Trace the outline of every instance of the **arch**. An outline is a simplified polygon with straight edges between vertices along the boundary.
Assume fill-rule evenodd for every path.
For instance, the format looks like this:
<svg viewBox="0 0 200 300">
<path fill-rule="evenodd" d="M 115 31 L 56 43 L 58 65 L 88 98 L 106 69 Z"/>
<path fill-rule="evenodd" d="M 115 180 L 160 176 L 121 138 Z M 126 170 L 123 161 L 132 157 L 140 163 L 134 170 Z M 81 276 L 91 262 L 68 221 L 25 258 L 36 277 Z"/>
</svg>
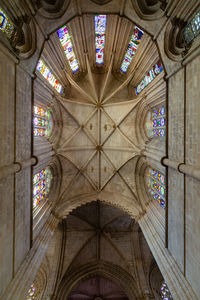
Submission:
<svg viewBox="0 0 200 300">
<path fill-rule="evenodd" d="M 118 208 L 121 209 L 130 215 L 131 217 L 136 218 L 142 213 L 142 210 L 139 204 L 131 198 L 116 193 L 102 192 L 104 191 L 100 192 L 96 192 L 88 194 L 80 194 L 72 198 L 67 199 L 67 201 L 58 202 L 56 207 L 54 210 L 55 215 L 59 217 L 60 218 L 66 217 L 70 212 L 78 207 L 91 202 L 99 200 L 100 201 L 104 203 Z M 65 199 L 64 197 L 63 200 Z"/>
<path fill-rule="evenodd" d="M 56 299 L 60 300 L 62 299 L 66 299 L 70 292 L 76 285 L 85 280 L 95 275 L 99 275 L 119 284 L 123 289 L 127 295 L 129 299 L 138 299 L 139 293 L 137 286 L 135 282 L 131 276 L 124 270 L 120 267 L 113 264 L 102 261 L 94 261 L 74 270 L 70 272 L 66 272 L 59 286 L 58 291 L 59 291 Z"/>
<path fill-rule="evenodd" d="M 38 300 L 42 299 L 47 283 L 47 275 L 45 270 L 43 266 L 41 266 L 37 274 L 33 284 L 34 284 L 36 291 L 36 298 L 33 298 Z"/>
<path fill-rule="evenodd" d="M 39 11 L 38 9 L 40 15 L 48 19 L 52 19 L 61 17 L 64 14 L 68 7 L 70 2 L 70 0 L 57 0 L 53 1 L 49 0 L 41 0 L 40 2 L 39 9 Z"/>
</svg>

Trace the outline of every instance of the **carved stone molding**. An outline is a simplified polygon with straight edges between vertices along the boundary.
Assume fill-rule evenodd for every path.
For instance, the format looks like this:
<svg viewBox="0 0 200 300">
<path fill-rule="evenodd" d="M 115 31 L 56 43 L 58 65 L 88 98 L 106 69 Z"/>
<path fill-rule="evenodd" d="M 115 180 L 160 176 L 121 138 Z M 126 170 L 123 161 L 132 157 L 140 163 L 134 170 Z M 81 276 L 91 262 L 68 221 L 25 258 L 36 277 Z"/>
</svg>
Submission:
<svg viewBox="0 0 200 300">
<path fill-rule="evenodd" d="M 149 1 L 145 0 L 132 0 L 132 2 L 133 6 L 140 18 L 144 19 L 145 20 L 155 20 L 160 18 L 164 16 L 165 12 L 164 10 L 166 5 L 166 1 L 154 0 Z"/>
<path fill-rule="evenodd" d="M 115 282 L 120 283 L 120 285 L 124 290 L 127 295 L 128 295 L 129 299 L 138 299 L 139 293 L 138 289 L 135 282 L 131 276 L 125 270 L 118 266 L 104 261 L 94 261 L 76 269 L 66 273 L 62 280 L 58 289 L 58 294 L 56 299 L 62 299 L 68 295 L 74 286 L 78 283 L 91 277 L 95 275 L 99 275 L 114 281 Z"/>
<path fill-rule="evenodd" d="M 93 2 L 100 5 L 106 4 L 112 1 L 113 0 L 90 0 Z"/>
<path fill-rule="evenodd" d="M 46 18 L 51 19 L 58 18 L 62 16 L 65 12 L 68 7 L 70 0 L 53 0 L 55 1 L 47 0 L 41 0 L 39 5 L 38 6 L 39 9 L 38 10 L 39 14 Z"/>
<path fill-rule="evenodd" d="M 165 51 L 167 55 L 171 60 L 176 61 L 182 61 L 183 57 L 187 52 L 189 50 L 190 46 L 188 46 L 188 49 L 182 45 L 182 34 L 185 23 L 182 21 L 178 19 L 174 18 L 169 21 L 166 27 L 165 34 L 164 45 Z"/>
<path fill-rule="evenodd" d="M 32 18 L 30 17 L 31 18 L 26 18 L 26 20 L 22 25 L 20 29 L 18 29 L 16 36 L 16 42 L 15 49 L 17 49 L 19 54 L 19 58 L 23 59 L 27 59 L 28 58 L 35 52 L 36 48 L 36 31 L 35 24 Z"/>
</svg>

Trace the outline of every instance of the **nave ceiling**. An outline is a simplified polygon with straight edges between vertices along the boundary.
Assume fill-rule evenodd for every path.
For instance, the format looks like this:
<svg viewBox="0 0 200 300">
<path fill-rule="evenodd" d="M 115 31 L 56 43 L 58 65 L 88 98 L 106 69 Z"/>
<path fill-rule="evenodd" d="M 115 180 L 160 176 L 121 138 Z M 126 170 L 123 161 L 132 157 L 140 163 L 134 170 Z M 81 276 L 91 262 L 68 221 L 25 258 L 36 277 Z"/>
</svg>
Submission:
<svg viewBox="0 0 200 300">
<path fill-rule="evenodd" d="M 53 144 L 53 148 L 62 165 L 62 183 L 59 200 L 55 208 L 55 213 L 62 217 L 68 213 L 66 209 L 68 203 L 74 203 L 74 208 L 81 200 L 88 202 L 98 199 L 121 207 L 120 203 L 124 201 L 133 208 L 135 217 L 142 213 L 143 207 L 139 200 L 136 185 L 136 175 L 135 170 L 145 148 L 145 142 L 148 138 L 145 126 L 147 113 L 151 106 L 161 102 L 165 99 L 165 85 L 162 73 L 155 79 L 153 85 L 153 92 L 147 87 L 146 92 L 136 97 L 134 89 L 144 76 L 147 71 L 159 61 L 159 54 L 156 46 L 148 34 L 144 33 L 140 44 L 126 74 L 119 71 L 124 55 L 135 25 L 127 19 L 116 15 L 107 14 L 104 66 L 97 66 L 95 62 L 95 49 L 94 14 L 83 14 L 82 16 L 73 18 L 67 24 L 73 43 L 75 54 L 79 62 L 79 71 L 74 74 L 71 70 L 55 30 L 45 43 L 40 57 L 50 68 L 60 83 L 65 87 L 62 95 L 54 97 L 51 106 L 53 113 L 53 132 L 50 140 Z M 35 101 L 50 97 L 51 91 L 40 74 L 36 70 L 37 78 L 34 83 L 35 95 Z"/>
<path fill-rule="evenodd" d="M 152 287 L 150 281 L 150 275 L 155 266 L 155 262 L 137 222 L 130 218 L 130 216 L 123 211 L 111 206 L 103 204 L 99 201 L 95 201 L 80 207 L 72 211 L 64 221 L 59 226 L 51 242 L 39 271 L 39 275 L 44 270 L 48 279 L 44 288 L 44 280 L 39 283 L 36 279 L 37 292 L 44 293 L 42 299 L 53 293 L 57 299 L 88 299 L 98 297 L 101 299 L 139 299 L 144 294 L 150 294 Z M 55 271 L 59 274 L 56 280 L 55 276 Z M 159 279 L 159 285 L 162 280 L 162 275 Z"/>
</svg>

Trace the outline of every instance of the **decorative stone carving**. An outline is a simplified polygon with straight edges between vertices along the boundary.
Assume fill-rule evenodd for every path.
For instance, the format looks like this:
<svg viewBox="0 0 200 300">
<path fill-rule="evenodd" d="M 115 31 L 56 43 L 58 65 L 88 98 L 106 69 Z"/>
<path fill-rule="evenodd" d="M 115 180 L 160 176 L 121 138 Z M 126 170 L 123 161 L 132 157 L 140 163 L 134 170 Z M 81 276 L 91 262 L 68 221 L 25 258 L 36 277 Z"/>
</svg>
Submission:
<svg viewBox="0 0 200 300">
<path fill-rule="evenodd" d="M 165 33 L 165 37 L 164 42 L 165 51 L 168 57 L 174 61 L 180 61 L 182 60 L 184 55 L 186 54 L 190 47 L 190 45 L 188 45 L 186 49 L 182 43 L 182 34 L 185 23 L 179 19 L 174 18 L 169 21 L 166 27 Z"/>
<path fill-rule="evenodd" d="M 155 20 L 160 18 L 164 16 L 165 12 L 164 12 L 166 5 L 166 1 L 164 0 L 149 0 L 151 1 L 143 0 L 132 0 L 132 2 L 133 6 L 140 18 L 141 18 L 145 20 Z"/>
<path fill-rule="evenodd" d="M 113 0 L 90 0 L 93 1 L 95 3 L 102 5 L 112 1 Z"/>
<path fill-rule="evenodd" d="M 24 59 L 28 58 L 35 52 L 36 46 L 36 35 L 35 22 L 34 24 L 32 17 L 26 19 L 26 20 L 22 25 L 21 29 L 18 29 L 17 33 L 16 34 L 15 42 L 16 44 L 15 49 L 17 49 L 19 53 L 19 58 Z"/>
<path fill-rule="evenodd" d="M 39 11 L 38 9 L 39 14 L 46 18 L 51 19 L 53 19 L 58 18 L 62 16 L 66 10 L 70 2 L 70 0 L 41 0 L 39 4 L 38 5 Z"/>
</svg>

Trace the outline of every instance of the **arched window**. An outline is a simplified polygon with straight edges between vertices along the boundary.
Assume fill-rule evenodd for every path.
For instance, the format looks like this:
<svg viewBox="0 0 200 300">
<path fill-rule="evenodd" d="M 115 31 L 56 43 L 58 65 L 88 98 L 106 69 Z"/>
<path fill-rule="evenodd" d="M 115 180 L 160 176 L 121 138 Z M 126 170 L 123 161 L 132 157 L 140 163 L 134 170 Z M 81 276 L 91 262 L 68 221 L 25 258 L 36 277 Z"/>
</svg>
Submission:
<svg viewBox="0 0 200 300">
<path fill-rule="evenodd" d="M 158 61 L 149 72 L 146 73 L 143 79 L 140 83 L 135 89 L 135 92 L 137 96 L 146 86 L 147 86 L 163 71 L 163 67 L 161 61 Z"/>
<path fill-rule="evenodd" d="M 173 299 L 166 283 L 164 281 L 161 286 L 160 292 L 161 296 L 161 299 L 168 300 L 173 300 Z"/>
<path fill-rule="evenodd" d="M 183 33 L 183 42 L 184 44 L 188 44 L 195 38 L 200 34 L 200 10 L 193 18 L 190 23 L 185 26 Z"/>
<path fill-rule="evenodd" d="M 165 105 L 161 105 L 152 109 L 148 114 L 146 125 L 149 138 L 150 137 L 155 136 L 164 137 L 166 132 L 165 128 L 166 122 L 166 114 Z"/>
<path fill-rule="evenodd" d="M 106 22 L 106 15 L 96 15 L 95 18 L 95 37 L 96 55 L 96 63 L 99 64 L 103 64 L 104 60 L 104 50 L 105 40 Z"/>
<path fill-rule="evenodd" d="M 63 90 L 63 88 L 61 84 L 59 83 L 58 82 L 55 77 L 50 70 L 46 65 L 42 59 L 40 59 L 37 65 L 37 70 L 49 83 L 57 92 L 61 94 Z"/>
<path fill-rule="evenodd" d="M 69 31 L 66 25 L 62 27 L 57 31 L 57 33 L 58 37 L 63 48 L 71 69 L 73 72 L 74 73 L 78 71 L 79 69 L 79 65 L 78 60 L 77 60 L 74 52 L 73 47 L 72 41 L 70 36 Z"/>
<path fill-rule="evenodd" d="M 52 120 L 51 116 L 50 111 L 45 108 L 35 106 L 34 107 L 33 125 L 34 127 L 34 135 L 35 137 L 42 136 L 49 136 L 52 128 Z"/>
<path fill-rule="evenodd" d="M 139 44 L 144 33 L 143 31 L 136 26 L 135 25 L 134 31 L 132 35 L 127 49 L 120 69 L 123 73 L 126 73 L 129 66 L 137 50 Z"/>
<path fill-rule="evenodd" d="M 15 27 L 13 23 L 7 16 L 4 11 L 0 8 L 0 30 L 4 33 L 5 33 L 8 39 L 12 39 L 14 35 L 15 31 Z"/>
<path fill-rule="evenodd" d="M 44 169 L 34 175 L 33 178 L 33 209 L 35 210 L 38 206 L 41 201 L 48 198 L 49 193 L 52 179 L 52 175 L 51 171 L 49 167 L 48 167 Z"/>
<path fill-rule="evenodd" d="M 162 174 L 162 173 L 155 169 L 151 168 L 149 168 L 147 174 L 146 181 L 147 179 L 147 185 L 149 192 L 155 200 L 159 203 L 161 207 L 165 208 L 165 198 L 166 194 L 165 181 L 165 175 Z"/>
<path fill-rule="evenodd" d="M 27 298 L 25 299 L 29 300 L 32 300 L 36 298 L 36 290 L 34 284 L 32 284 L 28 292 Z"/>
</svg>

